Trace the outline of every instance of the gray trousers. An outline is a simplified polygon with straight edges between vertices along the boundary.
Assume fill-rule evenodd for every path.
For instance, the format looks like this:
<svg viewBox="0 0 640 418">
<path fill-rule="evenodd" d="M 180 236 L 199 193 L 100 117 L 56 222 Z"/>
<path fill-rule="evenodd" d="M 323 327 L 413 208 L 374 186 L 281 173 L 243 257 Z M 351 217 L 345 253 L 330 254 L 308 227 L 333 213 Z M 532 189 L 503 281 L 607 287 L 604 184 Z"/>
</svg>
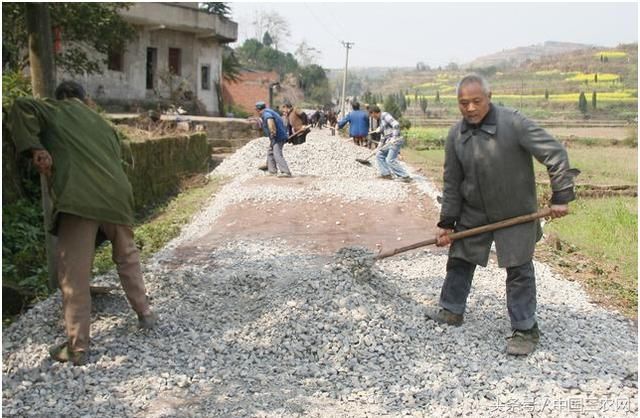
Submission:
<svg viewBox="0 0 640 418">
<path fill-rule="evenodd" d="M 536 322 L 536 289 L 534 263 L 530 261 L 522 265 L 507 268 L 506 288 L 507 304 L 512 330 L 529 330 Z M 469 294 L 476 265 L 461 259 L 449 257 L 446 268 L 447 272 L 440 296 L 440 306 L 456 314 L 464 314 L 466 307 L 466 302 Z"/>
<path fill-rule="evenodd" d="M 270 144 L 268 150 L 267 161 L 267 165 L 269 173 L 273 174 L 277 174 L 278 169 L 282 173 L 287 174 L 291 174 L 287 163 L 283 155 L 283 148 L 285 144 L 284 142 L 278 142 L 273 139 L 270 139 Z"/>
</svg>

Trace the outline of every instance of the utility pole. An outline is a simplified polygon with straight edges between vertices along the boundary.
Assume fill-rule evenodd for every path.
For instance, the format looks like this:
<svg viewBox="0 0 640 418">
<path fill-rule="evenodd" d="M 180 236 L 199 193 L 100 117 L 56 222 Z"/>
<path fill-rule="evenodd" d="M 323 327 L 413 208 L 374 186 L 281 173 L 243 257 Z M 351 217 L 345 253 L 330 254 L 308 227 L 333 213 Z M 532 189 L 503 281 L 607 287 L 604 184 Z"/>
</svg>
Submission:
<svg viewBox="0 0 640 418">
<path fill-rule="evenodd" d="M 346 86 L 348 66 L 349 50 L 353 47 L 354 43 L 350 42 L 346 42 L 342 41 L 343 46 L 346 48 L 346 59 L 343 80 L 342 92 L 340 108 L 340 117 L 343 118 L 345 114 L 345 102 Z"/>
</svg>

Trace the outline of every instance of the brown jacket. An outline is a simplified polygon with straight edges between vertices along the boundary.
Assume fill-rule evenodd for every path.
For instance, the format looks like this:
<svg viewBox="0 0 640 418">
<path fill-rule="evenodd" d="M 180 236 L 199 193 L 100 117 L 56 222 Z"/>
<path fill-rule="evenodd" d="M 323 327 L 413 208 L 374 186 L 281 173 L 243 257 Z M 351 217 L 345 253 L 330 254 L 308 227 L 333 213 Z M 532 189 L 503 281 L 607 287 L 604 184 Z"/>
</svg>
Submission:
<svg viewBox="0 0 640 418">
<path fill-rule="evenodd" d="M 288 118 L 289 124 L 292 128 L 292 133 L 294 133 L 301 130 L 304 125 L 301 115 L 303 111 L 296 108 L 293 108 L 288 115 Z"/>
</svg>

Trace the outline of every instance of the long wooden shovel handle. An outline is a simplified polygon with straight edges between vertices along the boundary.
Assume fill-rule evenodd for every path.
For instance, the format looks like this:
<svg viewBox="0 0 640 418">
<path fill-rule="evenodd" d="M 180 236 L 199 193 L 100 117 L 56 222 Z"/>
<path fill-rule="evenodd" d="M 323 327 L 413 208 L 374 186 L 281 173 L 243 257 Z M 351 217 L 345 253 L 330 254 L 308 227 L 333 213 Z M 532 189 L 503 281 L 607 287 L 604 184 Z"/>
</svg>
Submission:
<svg viewBox="0 0 640 418">
<path fill-rule="evenodd" d="M 288 138 L 288 140 L 290 140 L 296 137 L 301 135 L 306 132 L 310 132 L 310 128 L 308 126 L 304 126 L 303 128 L 298 131 L 291 134 Z"/>
<path fill-rule="evenodd" d="M 551 208 L 545 208 L 533 213 L 511 218 L 501 221 L 466 230 L 448 234 L 449 238 L 453 240 L 461 239 L 472 236 L 528 222 L 551 215 Z M 425 246 L 436 244 L 436 238 L 431 239 L 419 242 L 406 246 L 379 253 L 374 259 L 383 259 L 404 252 Z"/>
<path fill-rule="evenodd" d="M 376 155 L 378 151 L 384 150 L 389 147 L 395 144 L 395 142 L 394 141 L 390 141 L 382 146 L 383 147 L 378 148 L 374 151 L 367 157 L 363 160 L 365 161 L 369 160 L 371 158 Z"/>
</svg>

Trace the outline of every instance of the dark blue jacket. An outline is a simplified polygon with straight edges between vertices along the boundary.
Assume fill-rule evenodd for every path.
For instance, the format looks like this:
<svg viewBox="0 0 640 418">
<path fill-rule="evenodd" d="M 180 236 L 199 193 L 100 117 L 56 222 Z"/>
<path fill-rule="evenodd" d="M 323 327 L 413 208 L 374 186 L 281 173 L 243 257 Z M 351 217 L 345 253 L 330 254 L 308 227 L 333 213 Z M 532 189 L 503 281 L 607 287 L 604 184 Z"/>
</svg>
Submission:
<svg viewBox="0 0 640 418">
<path fill-rule="evenodd" d="M 338 128 L 341 129 L 346 123 L 350 123 L 349 132 L 350 137 L 367 137 L 369 130 L 369 117 L 366 111 L 361 110 L 357 110 L 351 112 L 338 122 Z"/>
<path fill-rule="evenodd" d="M 288 137 L 287 131 L 284 123 L 281 117 L 273 110 L 269 108 L 265 108 L 261 116 L 263 124 L 263 129 L 265 136 L 270 137 L 267 119 L 274 119 L 276 126 L 276 135 L 273 139 L 278 142 L 283 142 L 287 141 Z"/>
</svg>

